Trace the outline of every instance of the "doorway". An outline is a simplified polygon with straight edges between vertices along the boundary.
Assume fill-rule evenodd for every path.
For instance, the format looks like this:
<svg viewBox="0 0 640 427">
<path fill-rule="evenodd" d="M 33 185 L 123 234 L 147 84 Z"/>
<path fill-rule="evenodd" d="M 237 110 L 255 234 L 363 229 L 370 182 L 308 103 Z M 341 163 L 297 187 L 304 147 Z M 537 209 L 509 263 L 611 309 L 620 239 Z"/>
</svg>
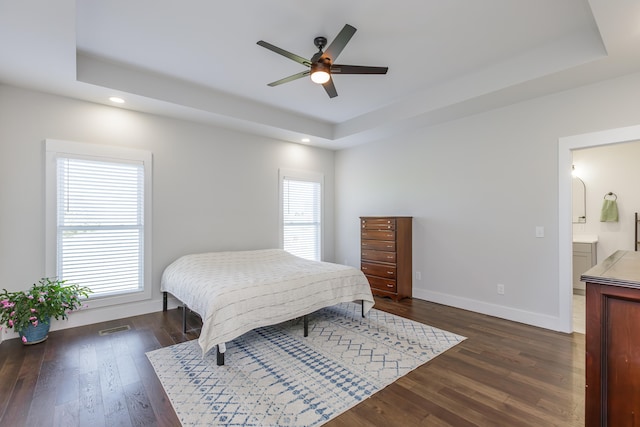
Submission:
<svg viewBox="0 0 640 427">
<path fill-rule="evenodd" d="M 572 243 L 573 239 L 572 216 L 572 199 L 571 195 L 572 183 L 571 169 L 574 150 L 635 141 L 640 140 L 640 125 L 631 127 L 621 128 L 561 138 L 559 140 L 558 172 L 559 192 L 559 221 L 558 225 L 559 235 L 559 323 L 559 330 L 569 333 L 573 332 L 573 317 L 574 313 L 572 277 Z"/>
</svg>

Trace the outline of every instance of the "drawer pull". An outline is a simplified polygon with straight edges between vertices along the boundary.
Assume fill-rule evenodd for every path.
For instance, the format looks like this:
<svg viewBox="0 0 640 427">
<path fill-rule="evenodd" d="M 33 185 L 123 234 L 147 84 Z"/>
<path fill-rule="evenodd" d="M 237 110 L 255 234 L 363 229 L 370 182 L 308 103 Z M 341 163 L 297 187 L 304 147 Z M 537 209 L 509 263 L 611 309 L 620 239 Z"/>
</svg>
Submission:
<svg viewBox="0 0 640 427">
<path fill-rule="evenodd" d="M 367 270 L 367 267 L 362 267 L 362 270 Z"/>
<path fill-rule="evenodd" d="M 394 272 L 392 271 L 387 271 L 387 274 L 394 274 Z"/>
<path fill-rule="evenodd" d="M 392 255 L 388 255 L 387 258 L 389 259 L 393 259 L 393 256 Z"/>
<path fill-rule="evenodd" d="M 388 288 L 393 288 L 394 286 L 394 285 L 390 283 L 388 284 L 387 285 Z"/>
</svg>

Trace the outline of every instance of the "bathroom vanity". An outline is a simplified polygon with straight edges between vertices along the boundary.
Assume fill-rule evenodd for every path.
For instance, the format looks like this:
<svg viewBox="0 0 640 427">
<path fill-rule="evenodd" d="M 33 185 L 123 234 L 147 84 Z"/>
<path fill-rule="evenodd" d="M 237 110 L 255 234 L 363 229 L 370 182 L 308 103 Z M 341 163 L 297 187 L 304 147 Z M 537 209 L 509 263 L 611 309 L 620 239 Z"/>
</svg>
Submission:
<svg viewBox="0 0 640 427">
<path fill-rule="evenodd" d="M 580 278 L 582 274 L 597 264 L 597 249 L 598 237 L 591 235 L 575 235 L 573 239 L 573 273 L 572 280 L 574 293 L 584 295 L 586 287 L 584 282 L 582 282 Z"/>
</svg>

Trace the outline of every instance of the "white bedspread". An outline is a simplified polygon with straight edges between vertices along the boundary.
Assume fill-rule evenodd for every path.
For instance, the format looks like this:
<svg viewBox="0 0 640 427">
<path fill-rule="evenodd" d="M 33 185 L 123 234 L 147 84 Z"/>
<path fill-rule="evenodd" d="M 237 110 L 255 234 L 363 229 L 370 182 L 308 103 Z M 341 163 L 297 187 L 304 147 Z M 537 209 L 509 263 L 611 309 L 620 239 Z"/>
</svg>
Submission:
<svg viewBox="0 0 640 427">
<path fill-rule="evenodd" d="M 203 326 L 198 340 L 204 354 L 220 343 L 223 349 L 225 343 L 255 328 L 275 324 L 311 313 L 322 308 L 342 302 L 363 300 L 365 314 L 374 306 L 374 300 L 367 279 L 359 269 L 338 264 L 311 261 L 297 257 L 281 249 L 193 254 L 179 258 L 165 269 L 161 282 L 161 290 L 169 292 L 202 317 Z"/>
</svg>

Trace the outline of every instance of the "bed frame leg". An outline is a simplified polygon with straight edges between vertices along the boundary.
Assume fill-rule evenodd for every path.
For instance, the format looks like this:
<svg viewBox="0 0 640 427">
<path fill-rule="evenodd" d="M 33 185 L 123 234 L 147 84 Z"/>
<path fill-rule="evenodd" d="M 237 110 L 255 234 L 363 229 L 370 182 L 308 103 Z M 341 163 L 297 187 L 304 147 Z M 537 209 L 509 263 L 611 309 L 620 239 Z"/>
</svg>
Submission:
<svg viewBox="0 0 640 427">
<path fill-rule="evenodd" d="M 308 315 L 304 315 L 303 317 L 304 333 L 304 337 L 307 337 L 308 335 L 308 326 L 309 324 L 308 319 Z"/>
<path fill-rule="evenodd" d="M 362 300 L 362 306 L 361 304 L 362 314 L 362 318 L 365 318 L 365 313 L 364 302 L 366 301 Z"/>
<path fill-rule="evenodd" d="M 216 362 L 217 366 L 223 366 L 224 364 L 224 353 L 221 353 L 219 349 L 219 347 L 217 344 L 216 349 Z"/>
<path fill-rule="evenodd" d="M 182 325 L 183 329 L 183 333 L 186 333 L 187 331 L 187 312 L 188 308 L 185 303 L 183 306 L 183 308 Z"/>
<path fill-rule="evenodd" d="M 163 291 L 163 312 L 166 312 L 168 307 L 168 298 L 166 290 L 164 293 Z"/>
</svg>

